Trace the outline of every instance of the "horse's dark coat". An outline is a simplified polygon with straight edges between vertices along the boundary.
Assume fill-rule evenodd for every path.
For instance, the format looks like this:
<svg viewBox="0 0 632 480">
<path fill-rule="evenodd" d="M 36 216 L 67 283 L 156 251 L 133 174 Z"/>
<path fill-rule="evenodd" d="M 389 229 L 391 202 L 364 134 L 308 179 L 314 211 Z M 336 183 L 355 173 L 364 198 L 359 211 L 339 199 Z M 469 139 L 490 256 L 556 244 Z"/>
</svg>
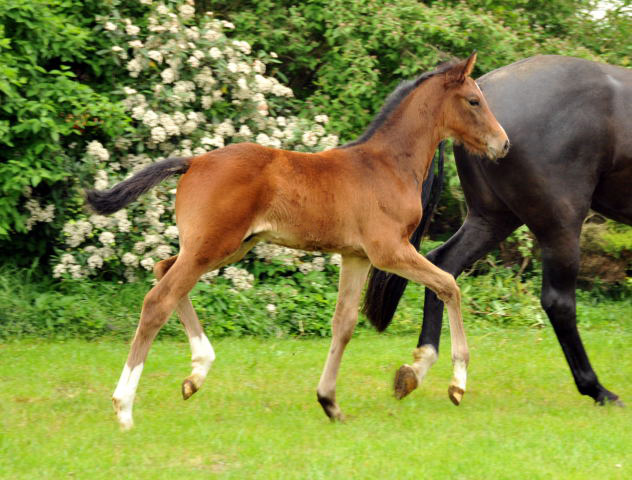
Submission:
<svg viewBox="0 0 632 480">
<path fill-rule="evenodd" d="M 568 362 L 579 391 L 601 403 L 618 398 L 600 384 L 583 347 L 576 325 L 575 285 L 579 266 L 579 237 L 582 225 L 590 209 L 621 222 L 632 224 L 632 70 L 575 58 L 556 56 L 536 56 L 493 71 L 478 80 L 492 110 L 508 134 L 512 147 L 507 157 L 495 163 L 470 155 L 461 148 L 455 148 L 456 164 L 468 207 L 467 219 L 458 232 L 443 245 L 430 253 L 427 257 L 441 268 L 457 276 L 522 224 L 526 224 L 536 236 L 542 251 L 543 277 L 541 303 L 551 322 Z M 418 345 L 432 344 L 438 347 L 443 305 L 432 292 L 426 290 L 423 327 Z"/>
</svg>

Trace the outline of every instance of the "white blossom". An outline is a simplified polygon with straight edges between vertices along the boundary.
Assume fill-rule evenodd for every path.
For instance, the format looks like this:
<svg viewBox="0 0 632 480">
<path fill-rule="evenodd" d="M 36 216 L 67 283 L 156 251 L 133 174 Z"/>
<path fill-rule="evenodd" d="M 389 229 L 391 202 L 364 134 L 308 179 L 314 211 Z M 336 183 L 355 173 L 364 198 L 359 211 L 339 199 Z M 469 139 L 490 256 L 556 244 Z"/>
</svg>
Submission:
<svg viewBox="0 0 632 480">
<path fill-rule="evenodd" d="M 219 270 L 215 270 L 207 272 L 200 277 L 200 280 L 205 283 L 208 283 L 218 276 L 219 272 Z"/>
<path fill-rule="evenodd" d="M 112 244 L 115 242 L 115 238 L 114 234 L 108 231 L 104 231 L 106 232 L 102 232 L 99 236 L 99 240 L 102 244 L 107 245 Z"/>
<path fill-rule="evenodd" d="M 167 134 L 164 128 L 159 126 L 152 128 L 151 132 L 151 136 L 152 140 L 156 143 L 164 142 L 167 138 Z"/>
<path fill-rule="evenodd" d="M 252 136 L 252 132 L 250 129 L 247 125 L 241 125 L 238 132 L 239 134 L 240 135 L 248 138 Z"/>
<path fill-rule="evenodd" d="M 126 252 L 121 259 L 124 265 L 135 267 L 139 264 L 139 261 L 138 256 L 130 252 Z"/>
<path fill-rule="evenodd" d="M 106 171 L 104 170 L 98 170 L 96 173 L 95 177 L 94 188 L 97 190 L 103 190 L 107 188 L 108 186 L 108 176 Z"/>
<path fill-rule="evenodd" d="M 164 230 L 164 235 L 169 238 L 173 239 L 178 238 L 179 234 L 179 232 L 177 226 L 173 225 L 168 227 Z"/>
<path fill-rule="evenodd" d="M 157 50 L 151 50 L 147 52 L 148 57 L 158 63 L 162 63 L 164 58 L 161 52 Z"/>
<path fill-rule="evenodd" d="M 95 269 L 101 268 L 103 264 L 103 259 L 100 255 L 96 254 L 92 254 L 87 260 L 87 263 L 90 268 Z"/>
<path fill-rule="evenodd" d="M 142 65 L 138 58 L 134 58 L 127 63 L 127 68 L 130 72 L 130 76 L 134 78 L 138 77 L 139 74 L 142 69 Z"/>
<path fill-rule="evenodd" d="M 26 230 L 29 231 L 31 230 L 35 223 L 42 222 L 47 223 L 51 222 L 54 218 L 55 207 L 54 204 L 50 204 L 43 208 L 38 201 L 32 198 L 25 203 L 25 208 L 29 211 L 30 215 L 26 222 Z"/>
<path fill-rule="evenodd" d="M 96 227 L 99 228 L 104 228 L 108 226 L 109 225 L 109 221 L 108 217 L 102 215 L 94 214 L 89 217 L 90 222 Z"/>
<path fill-rule="evenodd" d="M 169 83 L 173 83 L 175 80 L 176 76 L 174 70 L 171 68 L 167 68 L 161 72 L 161 76 L 164 83 L 168 84 Z"/>
<path fill-rule="evenodd" d="M 151 271 L 155 265 L 155 261 L 150 257 L 144 257 L 140 262 L 141 266 L 147 270 Z"/>
<path fill-rule="evenodd" d="M 302 140 L 303 144 L 309 147 L 314 146 L 318 142 L 318 138 L 316 134 L 315 133 L 311 131 L 306 131 L 302 136 Z"/>
<path fill-rule="evenodd" d="M 67 273 L 67 270 L 65 265 L 61 263 L 58 264 L 53 267 L 53 277 L 55 278 L 59 278 L 64 275 L 63 274 Z"/>
<path fill-rule="evenodd" d="M 254 284 L 254 276 L 246 270 L 238 267 L 230 266 L 225 269 L 223 275 L 231 281 L 235 287 L 239 290 L 243 290 L 251 288 Z"/>
<path fill-rule="evenodd" d="M 91 141 L 87 146 L 87 154 L 92 156 L 97 159 L 101 161 L 106 161 L 110 158 L 109 153 L 103 146 L 100 142 L 96 141 Z"/>
<path fill-rule="evenodd" d="M 156 254 L 158 257 L 162 259 L 166 259 L 172 256 L 172 250 L 171 246 L 167 245 L 159 245 L 156 249 Z"/>
<path fill-rule="evenodd" d="M 136 35 L 140 32 L 140 28 L 137 26 L 130 24 L 128 25 L 127 25 L 125 29 L 127 34 L 132 36 Z"/>
<path fill-rule="evenodd" d="M 195 10 L 193 6 L 186 4 L 184 4 L 179 6 L 178 10 L 180 14 L 183 19 L 192 19 L 195 13 Z"/>
<path fill-rule="evenodd" d="M 330 264 L 338 266 L 341 266 L 342 262 L 342 258 L 340 254 L 336 253 L 334 254 L 332 254 L 330 258 Z"/>
</svg>

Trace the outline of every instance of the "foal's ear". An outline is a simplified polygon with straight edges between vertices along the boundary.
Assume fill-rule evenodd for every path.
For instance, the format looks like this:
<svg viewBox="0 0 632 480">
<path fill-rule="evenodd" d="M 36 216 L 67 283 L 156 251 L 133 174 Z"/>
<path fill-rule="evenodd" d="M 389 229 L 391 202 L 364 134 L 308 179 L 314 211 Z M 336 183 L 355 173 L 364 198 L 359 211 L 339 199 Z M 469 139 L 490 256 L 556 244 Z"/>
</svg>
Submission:
<svg viewBox="0 0 632 480">
<path fill-rule="evenodd" d="M 463 77 L 470 76 L 473 70 L 477 57 L 477 51 L 475 50 L 465 62 L 465 66 L 463 72 Z"/>
<path fill-rule="evenodd" d="M 475 50 L 466 60 L 462 61 L 457 64 L 450 70 L 446 74 L 446 87 L 457 86 L 464 83 L 466 77 L 472 73 L 476 60 L 477 56 L 477 52 Z"/>
</svg>

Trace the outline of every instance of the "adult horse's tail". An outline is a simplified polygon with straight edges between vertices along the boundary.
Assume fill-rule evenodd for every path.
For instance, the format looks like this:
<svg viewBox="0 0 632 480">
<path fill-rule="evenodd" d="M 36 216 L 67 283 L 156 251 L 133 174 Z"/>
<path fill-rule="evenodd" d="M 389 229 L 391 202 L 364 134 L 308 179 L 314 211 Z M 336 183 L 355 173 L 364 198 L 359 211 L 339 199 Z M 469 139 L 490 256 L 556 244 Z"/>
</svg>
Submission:
<svg viewBox="0 0 632 480">
<path fill-rule="evenodd" d="M 112 189 L 102 191 L 94 190 L 90 190 L 86 191 L 86 201 L 92 208 L 96 212 L 103 215 L 107 215 L 116 212 L 135 200 L 142 194 L 146 192 L 170 176 L 185 173 L 189 168 L 192 158 L 169 158 L 153 164 L 138 172 L 131 177 L 116 185 Z"/>
<path fill-rule="evenodd" d="M 399 301 L 405 290 L 408 280 L 394 274 L 385 272 L 372 267 L 371 269 L 369 281 L 364 300 L 363 311 L 373 326 L 380 332 L 385 330 L 391 322 L 398 305 Z M 435 209 L 438 204 L 444 181 L 444 141 L 439 144 L 438 162 L 434 158 L 427 177 L 422 186 L 422 198 L 423 216 L 418 226 L 410 238 L 410 242 L 418 249 L 422 239 L 427 231 Z M 434 167 L 437 162 L 439 170 L 435 176 Z"/>
</svg>

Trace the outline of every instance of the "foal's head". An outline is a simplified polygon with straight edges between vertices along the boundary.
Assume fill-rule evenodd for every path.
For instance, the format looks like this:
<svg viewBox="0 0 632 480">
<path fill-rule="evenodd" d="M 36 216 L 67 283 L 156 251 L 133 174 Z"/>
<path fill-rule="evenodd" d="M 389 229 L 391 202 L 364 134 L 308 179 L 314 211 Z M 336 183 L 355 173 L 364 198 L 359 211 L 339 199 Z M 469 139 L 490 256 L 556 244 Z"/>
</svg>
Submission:
<svg viewBox="0 0 632 480">
<path fill-rule="evenodd" d="M 504 157 L 509 150 L 509 140 L 506 133 L 492 113 L 482 92 L 476 83 L 470 76 L 476 60 L 475 52 L 469 58 L 447 68 L 435 81 L 443 81 L 443 86 L 445 98 L 442 105 L 441 137 L 446 138 L 453 138 L 456 142 L 461 143 L 471 152 L 494 159 Z"/>
</svg>

